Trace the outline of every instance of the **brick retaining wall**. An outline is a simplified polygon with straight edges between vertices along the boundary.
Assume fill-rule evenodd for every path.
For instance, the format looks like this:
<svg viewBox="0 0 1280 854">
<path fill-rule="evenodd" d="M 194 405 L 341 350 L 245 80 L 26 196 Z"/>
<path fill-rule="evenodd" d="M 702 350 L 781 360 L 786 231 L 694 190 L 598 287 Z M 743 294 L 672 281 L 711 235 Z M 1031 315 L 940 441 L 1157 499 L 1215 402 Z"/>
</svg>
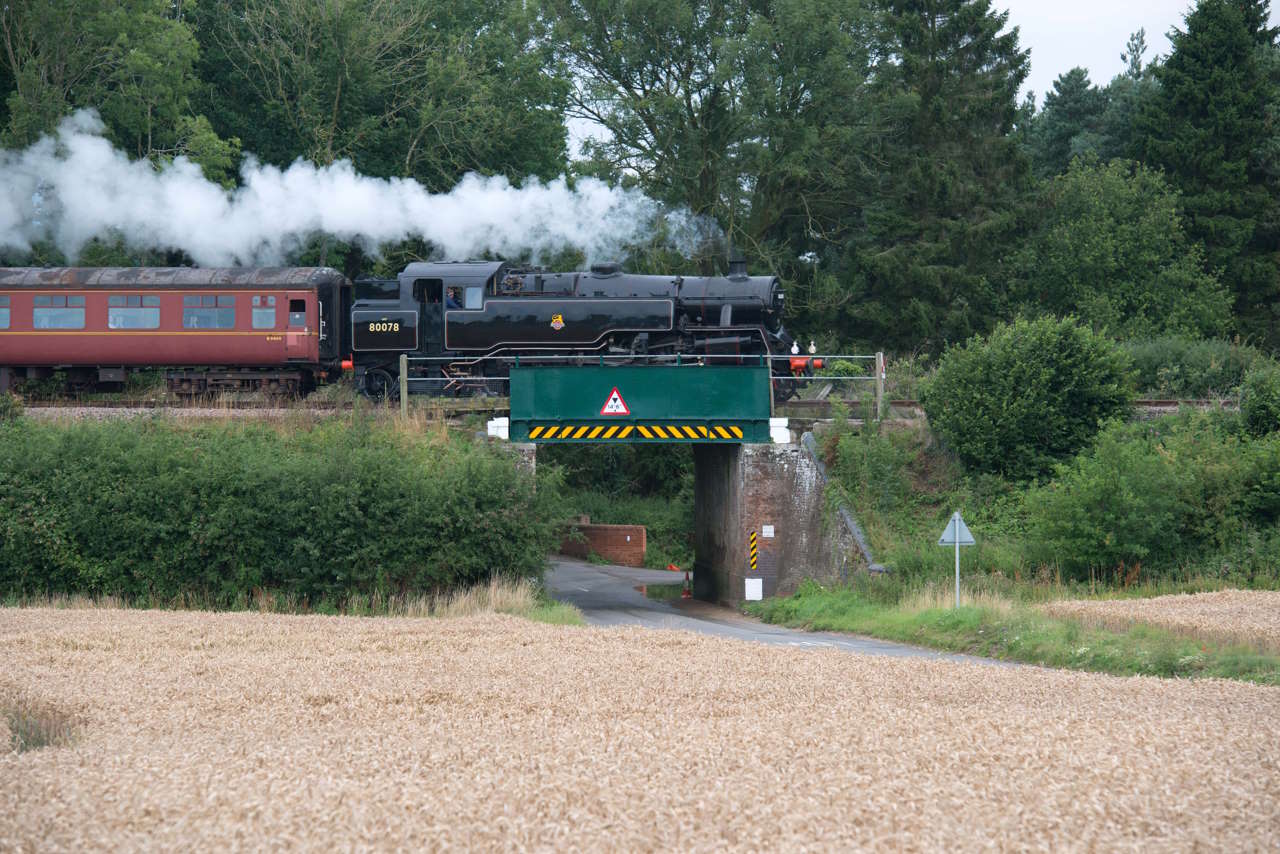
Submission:
<svg viewBox="0 0 1280 854">
<path fill-rule="evenodd" d="M 646 531 L 645 526 L 579 523 L 572 526 L 582 537 L 581 541 L 566 536 L 561 543 L 560 554 L 586 559 L 591 552 L 614 564 L 639 567 L 644 565 L 646 546 Z"/>
</svg>

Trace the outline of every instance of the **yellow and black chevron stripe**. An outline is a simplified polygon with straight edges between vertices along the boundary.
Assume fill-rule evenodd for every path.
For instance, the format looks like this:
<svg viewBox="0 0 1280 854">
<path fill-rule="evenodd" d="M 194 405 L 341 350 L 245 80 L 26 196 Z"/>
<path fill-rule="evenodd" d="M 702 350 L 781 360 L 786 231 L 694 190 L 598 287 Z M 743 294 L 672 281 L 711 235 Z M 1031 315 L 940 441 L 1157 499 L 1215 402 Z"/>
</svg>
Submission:
<svg viewBox="0 0 1280 854">
<path fill-rule="evenodd" d="M 735 442 L 743 440 L 744 433 L 741 427 L 731 424 L 717 424 L 713 423 L 676 425 L 657 422 L 646 422 L 622 425 L 596 425 L 576 423 L 553 422 L 531 425 L 528 436 L 530 440 L 591 441 L 624 440 L 635 441 L 639 439 L 664 441 L 726 441 Z"/>
<path fill-rule="evenodd" d="M 758 559 L 757 535 L 753 530 L 749 536 L 749 560 L 750 568 L 754 574 L 757 569 Z"/>
</svg>

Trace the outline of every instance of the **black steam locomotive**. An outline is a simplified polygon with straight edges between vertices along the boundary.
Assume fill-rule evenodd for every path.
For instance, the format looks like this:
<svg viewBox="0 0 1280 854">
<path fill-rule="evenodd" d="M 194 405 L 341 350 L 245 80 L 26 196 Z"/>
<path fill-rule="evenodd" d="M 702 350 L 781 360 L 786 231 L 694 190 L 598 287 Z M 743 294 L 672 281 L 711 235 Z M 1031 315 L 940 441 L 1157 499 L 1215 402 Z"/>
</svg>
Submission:
<svg viewBox="0 0 1280 854">
<path fill-rule="evenodd" d="M 607 355 L 609 363 L 655 363 L 678 357 L 718 364 L 757 363 L 760 356 L 786 355 L 793 342 L 782 326 L 783 295 L 776 277 L 749 277 L 743 264 L 732 264 L 728 277 L 634 275 L 623 272 L 618 264 L 594 265 L 588 272 L 556 273 L 516 268 L 500 262 L 410 263 L 396 279 L 358 279 L 351 294 L 351 362 L 359 386 L 369 397 L 382 398 L 397 394 L 400 354 L 429 358 L 408 363 L 414 390 L 448 394 L 502 394 L 504 384 L 493 381 L 506 375 L 517 357 L 521 365 L 566 364 L 566 357 L 578 357 L 585 363 Z M 783 380 L 774 390 L 782 399 L 790 395 L 794 384 Z"/>
</svg>

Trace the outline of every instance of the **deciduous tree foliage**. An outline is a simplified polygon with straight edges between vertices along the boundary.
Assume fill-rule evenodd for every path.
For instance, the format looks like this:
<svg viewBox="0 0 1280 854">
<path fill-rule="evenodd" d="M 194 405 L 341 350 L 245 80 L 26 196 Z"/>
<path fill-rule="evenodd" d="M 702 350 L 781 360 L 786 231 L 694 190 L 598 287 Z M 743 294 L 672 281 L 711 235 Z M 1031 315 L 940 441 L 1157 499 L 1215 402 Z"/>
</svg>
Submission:
<svg viewBox="0 0 1280 854">
<path fill-rule="evenodd" d="M 1222 335 L 1230 321 L 1230 294 L 1203 267 L 1203 251 L 1186 237 L 1176 195 L 1157 172 L 1128 161 L 1116 160 L 1105 166 L 1092 157 L 1076 160 L 1067 173 L 1044 184 L 1036 210 L 1040 211 L 1038 226 L 1010 259 L 1016 295 L 1033 311 L 1059 315 L 1073 314 L 1096 329 L 1123 338 L 1139 338 L 1172 332 L 1201 336 Z"/>
<path fill-rule="evenodd" d="M 649 194 L 716 221 L 757 263 L 785 271 L 797 256 L 819 244 L 848 239 L 850 199 L 858 182 L 874 167 L 869 142 L 876 119 L 868 102 L 874 19 L 858 0 L 694 3 L 679 0 L 548 0 L 542 4 L 550 35 L 565 70 L 576 82 L 571 98 L 574 115 L 601 128 L 598 137 L 586 140 L 587 160 L 580 169 L 617 180 L 635 181 Z M 704 251 L 721 256 L 725 247 L 713 243 Z"/>
<path fill-rule="evenodd" d="M 247 148 L 268 162 L 284 165 L 299 157 L 324 164 L 348 157 L 366 174 L 410 176 L 437 190 L 447 190 L 467 171 L 504 174 L 518 180 L 533 175 L 552 177 L 565 168 L 564 81 L 547 73 L 547 52 L 538 45 L 534 18 L 521 4 L 502 0 L 423 4 L 409 0 L 210 0 L 197 8 L 197 32 L 206 53 L 200 69 L 208 84 L 202 97 L 217 128 L 244 138 Z"/>
<path fill-rule="evenodd" d="M 238 155 L 238 141 L 216 137 L 207 121 L 191 110 L 190 97 L 197 85 L 194 68 L 198 45 L 182 15 L 182 4 L 161 0 L 52 0 L 36 3 L 16 3 L 0 6 L 0 62 L 13 86 L 6 99 L 8 120 L 2 136 L 6 145 L 23 147 L 54 128 L 61 118 L 79 106 L 98 109 L 113 141 L 134 156 L 162 160 L 182 153 L 200 164 L 213 180 L 228 181 L 231 163 Z"/>
</svg>

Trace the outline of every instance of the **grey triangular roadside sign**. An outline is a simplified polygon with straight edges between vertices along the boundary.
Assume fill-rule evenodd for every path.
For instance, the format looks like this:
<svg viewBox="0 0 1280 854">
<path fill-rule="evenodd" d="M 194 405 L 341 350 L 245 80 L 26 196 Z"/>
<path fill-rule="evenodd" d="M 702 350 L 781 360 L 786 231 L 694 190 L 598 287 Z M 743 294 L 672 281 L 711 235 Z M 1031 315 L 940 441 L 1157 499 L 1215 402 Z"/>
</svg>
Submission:
<svg viewBox="0 0 1280 854">
<path fill-rule="evenodd" d="M 960 514 L 957 510 L 949 521 L 939 541 L 938 545 L 955 545 L 958 540 L 959 545 L 972 545 L 976 542 Z"/>
</svg>

